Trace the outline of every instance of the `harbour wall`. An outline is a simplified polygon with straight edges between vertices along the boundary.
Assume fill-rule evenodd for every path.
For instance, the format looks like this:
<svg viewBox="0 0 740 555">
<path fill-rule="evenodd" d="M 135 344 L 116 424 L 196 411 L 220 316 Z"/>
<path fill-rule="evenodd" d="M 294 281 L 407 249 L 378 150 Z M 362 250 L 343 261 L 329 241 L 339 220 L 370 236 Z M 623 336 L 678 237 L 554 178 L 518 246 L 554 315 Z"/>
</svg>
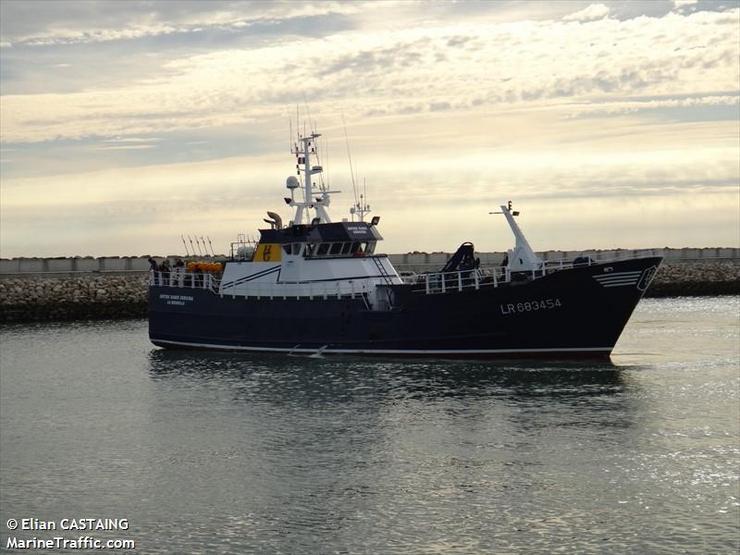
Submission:
<svg viewBox="0 0 740 555">
<path fill-rule="evenodd" d="M 72 259 L 12 259 L 13 265 L 2 266 L 1 270 L 12 269 L 16 271 L 0 273 L 0 322 L 56 321 L 94 319 L 137 318 L 146 316 L 148 272 L 147 257 L 97 259 L 81 257 L 72 267 Z M 646 296 L 717 295 L 725 294 L 740 295 L 740 257 L 736 249 L 670 249 L 673 256 L 667 256 Z M 398 270 L 413 271 L 439 270 L 449 257 L 449 253 L 411 253 L 389 256 Z M 479 253 L 483 266 L 500 264 L 504 253 Z M 604 259 L 604 251 L 579 252 L 575 253 L 559 253 L 553 260 L 587 254 Z M 631 256 L 633 251 L 616 251 L 624 253 L 624 258 Z M 654 254 L 664 254 L 665 249 L 656 249 Z M 639 251 L 645 255 L 651 251 Z M 32 265 L 24 261 L 35 261 Z"/>
<path fill-rule="evenodd" d="M 47 258 L 23 257 L 8 259 L 0 258 L 0 278 L 22 274 L 63 274 L 147 272 L 149 268 L 148 255 L 136 257 L 65 257 Z M 666 262 L 681 261 L 707 261 L 740 259 L 740 248 L 659 248 L 635 250 L 627 249 L 566 251 L 545 251 L 537 253 L 544 261 L 571 260 L 578 256 L 591 256 L 596 259 L 610 259 L 631 258 L 638 255 L 651 256 L 663 256 Z M 418 272 L 423 271 L 433 271 L 442 267 L 450 257 L 452 253 L 438 252 L 412 252 L 403 254 L 389 254 L 390 261 L 399 269 Z M 498 265 L 503 261 L 504 252 L 484 252 L 475 254 L 481 258 L 482 266 Z M 179 257 L 185 259 L 226 259 L 225 255 L 188 257 L 178 255 L 154 256 L 159 263 L 166 257 L 172 263 Z"/>
</svg>

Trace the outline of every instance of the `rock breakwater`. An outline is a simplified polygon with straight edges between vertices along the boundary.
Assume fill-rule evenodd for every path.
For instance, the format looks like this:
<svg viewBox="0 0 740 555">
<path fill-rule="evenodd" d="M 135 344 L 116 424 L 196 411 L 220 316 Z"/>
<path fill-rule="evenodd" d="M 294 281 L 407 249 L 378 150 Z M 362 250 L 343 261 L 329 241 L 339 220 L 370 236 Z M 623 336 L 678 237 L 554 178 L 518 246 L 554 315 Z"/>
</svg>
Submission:
<svg viewBox="0 0 740 555">
<path fill-rule="evenodd" d="M 740 260 L 735 259 L 716 261 L 692 261 L 663 263 L 660 268 L 653 282 L 646 293 L 645 297 L 697 296 L 720 295 L 740 295 Z"/>
<path fill-rule="evenodd" d="M 60 321 L 69 320 L 135 318 L 146 318 L 147 302 L 148 274 L 143 271 L 122 275 L 88 274 L 71 277 L 26 276 L 0 279 L 0 322 Z M 673 262 L 662 265 L 646 296 L 659 297 L 690 295 L 740 295 L 740 259 L 717 261 Z"/>
<path fill-rule="evenodd" d="M 30 277 L 6 278 L 0 280 L 0 322 L 101 319 L 138 318 L 146 316 L 148 275 L 140 273 L 128 275 L 86 275 L 75 277 Z"/>
</svg>

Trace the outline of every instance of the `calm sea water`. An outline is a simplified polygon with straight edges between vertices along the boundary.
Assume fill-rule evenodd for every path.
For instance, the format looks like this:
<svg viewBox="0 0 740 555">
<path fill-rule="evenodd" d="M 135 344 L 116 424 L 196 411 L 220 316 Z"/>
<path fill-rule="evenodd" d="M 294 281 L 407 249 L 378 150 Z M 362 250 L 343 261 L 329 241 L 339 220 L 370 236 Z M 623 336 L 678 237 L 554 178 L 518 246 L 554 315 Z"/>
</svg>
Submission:
<svg viewBox="0 0 740 555">
<path fill-rule="evenodd" d="M 144 321 L 15 326 L 2 328 L 0 356 L 0 539 L 56 536 L 134 539 L 139 553 L 554 553 L 736 553 L 740 536 L 740 370 L 740 298 L 649 299 L 641 303 L 621 339 L 610 364 L 402 361 L 166 352 L 149 345 Z M 130 521 L 128 531 L 8 531 L 7 519 L 34 518 L 60 523 L 62 518 L 118 518 Z"/>
</svg>

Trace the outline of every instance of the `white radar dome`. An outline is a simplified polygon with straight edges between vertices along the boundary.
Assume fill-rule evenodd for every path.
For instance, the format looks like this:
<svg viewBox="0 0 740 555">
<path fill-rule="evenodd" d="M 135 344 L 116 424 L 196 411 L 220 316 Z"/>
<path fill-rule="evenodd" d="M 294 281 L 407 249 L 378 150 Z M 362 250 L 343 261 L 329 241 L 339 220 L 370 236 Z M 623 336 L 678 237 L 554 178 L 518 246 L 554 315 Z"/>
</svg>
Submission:
<svg viewBox="0 0 740 555">
<path fill-rule="evenodd" d="M 289 176 L 286 181 L 286 187 L 289 189 L 294 189 L 299 188 L 300 185 L 298 179 L 294 176 Z"/>
</svg>

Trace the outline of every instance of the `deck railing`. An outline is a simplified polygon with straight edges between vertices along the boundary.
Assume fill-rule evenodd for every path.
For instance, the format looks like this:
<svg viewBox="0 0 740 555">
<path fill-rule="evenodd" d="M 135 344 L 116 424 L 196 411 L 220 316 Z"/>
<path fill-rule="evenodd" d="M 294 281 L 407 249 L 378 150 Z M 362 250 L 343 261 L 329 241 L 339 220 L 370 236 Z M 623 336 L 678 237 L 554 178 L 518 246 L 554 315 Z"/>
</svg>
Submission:
<svg viewBox="0 0 740 555">
<path fill-rule="evenodd" d="M 412 273 L 402 276 L 404 283 L 418 286 L 413 291 L 429 294 L 444 293 L 469 289 L 477 289 L 488 286 L 498 287 L 499 285 L 521 280 L 534 280 L 556 272 L 580 267 L 628 260 L 632 258 L 637 258 L 641 256 L 625 257 L 603 257 L 598 259 L 588 256 L 543 262 L 538 268 L 525 271 L 511 271 L 508 267 L 494 266 L 481 267 L 475 270 L 467 270 L 448 272 L 438 272 Z"/>
<path fill-rule="evenodd" d="M 165 272 L 152 272 L 150 274 L 150 285 L 160 285 L 173 287 L 206 289 L 216 294 L 262 298 L 354 298 L 359 297 L 368 302 L 369 295 L 373 294 L 376 285 L 387 285 L 387 280 L 340 280 L 327 282 L 289 283 L 271 283 L 254 281 L 221 289 L 220 279 L 211 273 L 189 273 L 177 271 Z M 477 290 L 483 287 L 496 287 L 513 281 L 538 279 L 552 273 L 579 267 L 626 260 L 625 258 L 595 259 L 591 257 L 583 257 L 574 259 L 543 262 L 539 268 L 527 271 L 512 272 L 508 268 L 498 266 L 448 272 L 433 272 L 405 275 L 401 275 L 402 282 L 413 286 L 413 292 L 429 294 L 440 294 L 473 289 Z"/>
<path fill-rule="evenodd" d="M 579 255 L 567 256 L 560 258 L 544 258 L 538 254 L 549 269 L 553 268 L 564 269 L 571 267 L 574 260 L 580 258 L 586 259 L 590 258 L 592 264 L 623 261 L 653 256 L 664 256 L 663 249 L 645 249 L 638 251 L 626 251 L 586 252 Z M 435 272 L 445 261 L 444 259 L 436 262 L 404 262 L 399 259 L 401 255 L 390 255 L 394 266 L 398 272 L 415 272 L 420 274 L 426 272 Z M 488 271 L 500 267 L 501 255 L 494 261 L 490 255 L 493 253 L 478 253 L 482 259 L 481 269 Z M 694 259 L 674 257 L 672 261 L 687 260 L 712 260 L 707 256 Z M 407 255 L 411 257 L 416 255 Z"/>
<path fill-rule="evenodd" d="M 218 295 L 276 299 L 302 298 L 315 299 L 344 298 L 361 299 L 368 305 L 369 285 L 366 281 L 358 282 L 350 280 L 329 282 L 305 283 L 274 283 L 254 281 L 221 289 L 221 281 L 214 275 L 207 273 L 161 272 L 150 272 L 149 282 L 150 286 L 162 286 L 184 288 L 206 289 Z M 375 285 L 385 283 L 385 280 L 377 279 L 371 284 L 373 289 Z"/>
<path fill-rule="evenodd" d="M 164 286 L 184 288 L 206 289 L 218 294 L 220 280 L 214 275 L 209 273 L 197 272 L 183 272 L 175 270 L 169 272 L 157 271 L 149 271 L 149 286 Z"/>
<path fill-rule="evenodd" d="M 511 277 L 502 267 L 488 270 L 477 269 L 446 272 L 435 272 L 403 276 L 404 283 L 414 285 L 414 292 L 423 292 L 427 294 L 433 294 L 472 289 L 478 290 L 482 287 L 492 286 L 496 287 L 501 283 L 509 282 Z"/>
<path fill-rule="evenodd" d="M 368 296 L 375 286 L 384 283 L 382 279 L 374 279 L 372 284 L 365 280 L 359 281 L 350 280 L 322 282 L 288 283 L 262 282 L 256 281 L 224 288 L 219 292 L 223 296 L 234 296 L 277 299 L 288 299 L 299 298 L 312 300 L 319 299 L 363 298 L 367 304 Z"/>
</svg>

